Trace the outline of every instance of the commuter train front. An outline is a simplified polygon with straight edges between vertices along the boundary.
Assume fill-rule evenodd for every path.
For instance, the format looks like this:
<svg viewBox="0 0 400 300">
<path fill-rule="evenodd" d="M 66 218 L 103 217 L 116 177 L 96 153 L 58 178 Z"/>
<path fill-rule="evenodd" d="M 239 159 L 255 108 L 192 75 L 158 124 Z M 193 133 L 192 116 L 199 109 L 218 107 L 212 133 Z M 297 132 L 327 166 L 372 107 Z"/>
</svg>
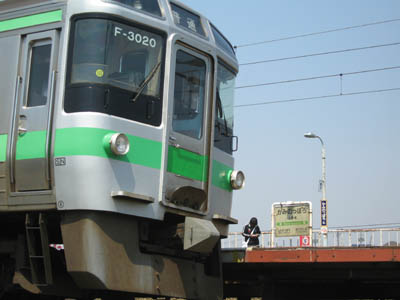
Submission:
<svg viewBox="0 0 400 300">
<path fill-rule="evenodd" d="M 234 83 L 238 65 L 231 45 L 209 21 L 178 2 L 98 0 L 94 1 L 31 1 L 27 4 L 7 0 L 0 4 L 0 44 L 2 69 L 0 75 L 1 104 L 0 133 L 0 198 L 1 226 L 11 228 L 0 235 L 1 241 L 15 246 L 3 249 L 0 264 L 15 270 L 14 282 L 31 292 L 76 297 L 95 296 L 110 292 L 127 292 L 136 295 L 155 295 L 199 299 L 222 298 L 221 271 L 219 257 L 220 239 L 227 236 L 229 224 L 237 221 L 230 217 L 233 189 L 241 188 L 245 182 L 243 172 L 233 170 L 232 152 L 237 148 L 237 137 L 233 136 L 233 99 Z M 47 245 L 58 245 L 59 251 Z"/>
</svg>

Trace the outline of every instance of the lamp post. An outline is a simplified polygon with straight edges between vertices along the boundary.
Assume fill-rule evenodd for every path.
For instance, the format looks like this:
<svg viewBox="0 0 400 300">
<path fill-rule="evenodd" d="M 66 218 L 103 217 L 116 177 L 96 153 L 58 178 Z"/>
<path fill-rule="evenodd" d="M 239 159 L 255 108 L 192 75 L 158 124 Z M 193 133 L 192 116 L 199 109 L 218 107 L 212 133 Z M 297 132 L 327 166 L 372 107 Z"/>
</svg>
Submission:
<svg viewBox="0 0 400 300">
<path fill-rule="evenodd" d="M 323 246 L 326 247 L 328 243 L 327 236 L 328 230 L 327 213 L 327 207 L 326 190 L 326 157 L 325 146 L 323 141 L 320 137 L 313 133 L 309 132 L 304 134 L 305 139 L 306 138 L 316 138 L 320 140 L 322 148 L 322 189 L 321 210 L 321 232 L 323 235 Z"/>
</svg>

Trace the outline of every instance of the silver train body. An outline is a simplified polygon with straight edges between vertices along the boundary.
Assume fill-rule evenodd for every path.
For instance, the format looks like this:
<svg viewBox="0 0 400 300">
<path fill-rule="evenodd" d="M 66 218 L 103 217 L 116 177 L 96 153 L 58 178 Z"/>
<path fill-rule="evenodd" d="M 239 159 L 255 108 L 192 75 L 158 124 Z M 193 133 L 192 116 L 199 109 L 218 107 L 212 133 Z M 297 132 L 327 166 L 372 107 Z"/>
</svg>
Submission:
<svg viewBox="0 0 400 300">
<path fill-rule="evenodd" d="M 227 236 L 229 224 L 238 222 L 231 216 L 232 190 L 243 186 L 243 173 L 233 170 L 233 154 L 238 140 L 233 134 L 233 93 L 238 64 L 232 47 L 220 32 L 205 18 L 179 2 L 163 0 L 2 0 L 0 4 L 0 236 L 1 291 L 14 291 L 22 288 L 32 293 L 80 298 L 123 292 L 133 295 L 146 295 L 203 299 L 218 299 L 222 297 L 222 279 L 219 257 L 220 239 Z"/>
</svg>

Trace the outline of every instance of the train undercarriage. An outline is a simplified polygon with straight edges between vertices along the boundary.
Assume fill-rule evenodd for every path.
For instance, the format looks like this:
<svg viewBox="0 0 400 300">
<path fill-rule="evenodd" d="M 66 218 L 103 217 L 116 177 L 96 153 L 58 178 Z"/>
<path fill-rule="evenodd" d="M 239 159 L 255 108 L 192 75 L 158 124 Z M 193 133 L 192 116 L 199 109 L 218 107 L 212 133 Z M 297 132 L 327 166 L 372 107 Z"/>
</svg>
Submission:
<svg viewBox="0 0 400 300">
<path fill-rule="evenodd" d="M 220 245 L 218 241 L 210 254 L 192 251 L 183 250 L 185 226 L 185 217 L 169 214 L 164 222 L 156 222 L 110 213 L 87 211 L 75 211 L 62 214 L 44 212 L 5 214 L 1 216 L 1 227 L 8 230 L 1 233 L 0 246 L 0 299 L 63 299 L 67 298 L 78 299 L 132 299 L 136 297 L 155 297 L 194 299 L 222 299 L 222 280 L 220 254 Z M 209 247 L 203 243 L 200 247 Z"/>
</svg>

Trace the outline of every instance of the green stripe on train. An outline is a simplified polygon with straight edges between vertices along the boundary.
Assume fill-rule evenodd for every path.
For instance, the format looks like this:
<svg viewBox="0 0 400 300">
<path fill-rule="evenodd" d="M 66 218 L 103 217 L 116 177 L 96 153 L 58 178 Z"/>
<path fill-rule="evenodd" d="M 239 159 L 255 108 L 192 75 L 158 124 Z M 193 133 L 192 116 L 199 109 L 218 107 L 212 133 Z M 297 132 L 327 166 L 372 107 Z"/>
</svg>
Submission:
<svg viewBox="0 0 400 300">
<path fill-rule="evenodd" d="M 28 27 L 56 22 L 62 21 L 62 9 L 53 11 L 42 13 L 21 17 L 16 18 L 2 21 L 0 21 L 0 32 L 24 28 Z"/>
<path fill-rule="evenodd" d="M 203 182 L 207 182 L 208 164 L 208 157 L 197 154 L 186 150 L 181 148 L 177 148 L 169 145 L 168 150 L 168 164 L 167 171 L 175 174 Z"/>
<path fill-rule="evenodd" d="M 18 136 L 16 148 L 16 160 L 20 160 L 40 158 L 45 158 L 45 151 L 46 131 L 30 131 L 32 132 L 27 132 L 22 135 Z M 8 135 L 4 134 L 0 136 L 0 162 L 4 162 L 6 159 L 7 139 L 7 136 Z"/>
<path fill-rule="evenodd" d="M 115 131 L 95 128 L 86 128 L 79 127 L 75 128 L 56 129 L 55 146 L 55 157 L 84 155 L 101 157 L 114 159 L 157 169 L 161 169 L 162 146 L 161 142 L 154 141 L 131 135 L 127 135 L 131 145 L 131 149 L 127 155 L 122 157 L 107 153 L 103 145 L 104 136 Z M 179 175 L 203 182 L 207 181 L 207 172 L 208 158 L 180 148 L 175 148 L 170 146 L 168 158 L 168 171 L 173 173 Z M 45 149 L 46 131 L 32 131 L 18 137 L 16 160 L 41 158 L 45 158 Z M 229 183 L 228 176 L 232 168 L 214 160 L 212 172 L 212 184 L 215 186 L 225 190 L 232 191 L 231 187 Z M 5 161 L 6 157 L 7 135 L 0 135 L 0 161 Z"/>
<path fill-rule="evenodd" d="M 16 148 L 16 160 L 34 159 L 39 158 L 45 158 L 46 154 L 45 148 L 46 136 L 46 131 L 30 131 L 18 136 Z"/>
<path fill-rule="evenodd" d="M 7 140 L 7 134 L 0 134 L 0 162 L 5 162 L 6 158 Z"/>
<path fill-rule="evenodd" d="M 161 169 L 162 146 L 161 142 L 154 141 L 134 136 L 127 135 L 131 145 L 131 149 L 126 156 L 109 155 L 105 150 L 103 146 L 103 140 L 104 136 L 115 131 L 95 128 L 76 128 L 56 129 L 55 150 L 55 157 L 65 156 L 84 155 L 95 156 L 120 160 L 157 169 Z M 170 146 L 168 158 L 168 172 L 183 176 L 200 181 L 206 181 L 207 168 L 202 167 L 208 165 L 208 157 L 199 155 L 183 149 Z M 232 191 L 227 177 L 232 168 L 214 160 L 213 163 L 212 184 L 222 189 Z"/>
<path fill-rule="evenodd" d="M 115 133 L 115 131 L 95 128 L 85 128 L 79 127 L 75 128 L 56 129 L 55 148 L 55 157 L 70 156 L 82 155 L 95 156 L 114 159 L 157 169 L 161 169 L 161 162 L 162 144 L 159 142 L 131 135 L 127 135 L 131 146 L 131 149 L 126 156 L 119 156 L 112 154 L 108 154 L 103 146 L 103 137 L 110 133 Z"/>
<path fill-rule="evenodd" d="M 204 156 L 179 148 L 169 146 L 168 153 L 168 166 L 167 171 L 178 175 L 204 182 L 207 182 L 208 162 L 208 157 Z M 212 175 L 212 184 L 215 186 L 225 190 L 231 191 L 232 189 L 228 177 L 232 170 L 232 168 L 220 162 L 213 160 Z"/>
<path fill-rule="evenodd" d="M 212 180 L 212 184 L 215 186 L 225 190 L 232 191 L 232 188 L 228 177 L 232 171 L 232 168 L 226 165 L 215 160 L 213 160 Z"/>
</svg>

